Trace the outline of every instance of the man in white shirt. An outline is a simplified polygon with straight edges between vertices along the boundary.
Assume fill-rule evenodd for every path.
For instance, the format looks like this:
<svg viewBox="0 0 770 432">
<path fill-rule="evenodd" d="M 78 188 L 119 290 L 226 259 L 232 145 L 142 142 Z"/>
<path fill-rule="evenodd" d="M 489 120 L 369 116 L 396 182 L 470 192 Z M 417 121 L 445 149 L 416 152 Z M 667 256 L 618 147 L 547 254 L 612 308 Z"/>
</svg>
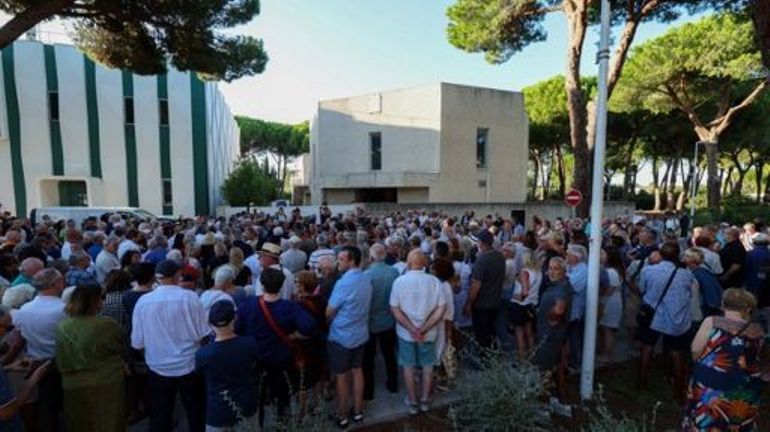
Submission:
<svg viewBox="0 0 770 432">
<path fill-rule="evenodd" d="M 263 244 L 259 254 L 261 268 L 272 268 L 280 270 L 284 273 L 285 279 L 280 291 L 281 298 L 285 300 L 291 300 L 295 289 L 295 278 L 291 272 L 280 264 L 281 247 L 276 244 L 267 242 Z M 254 287 L 255 295 L 259 296 L 264 292 L 259 278 L 255 278 Z"/>
<path fill-rule="evenodd" d="M 176 261 L 164 260 L 156 265 L 156 277 L 159 285 L 151 292 L 141 297 L 137 303 L 133 313 L 131 341 L 132 348 L 145 351 L 145 359 L 149 370 L 148 385 L 150 397 L 149 404 L 150 430 L 159 432 L 173 430 L 172 415 L 177 394 L 180 394 L 187 415 L 188 431 L 201 432 L 205 430 L 205 386 L 202 376 L 194 372 L 195 366 L 195 353 L 199 349 L 201 340 L 211 332 L 204 307 L 194 291 L 186 290 L 178 285 L 182 268 Z"/>
<path fill-rule="evenodd" d="M 437 278 L 425 272 L 427 258 L 418 248 L 409 253 L 407 261 L 409 270 L 394 282 L 390 298 L 390 306 L 397 323 L 396 330 L 398 337 L 398 361 L 404 370 L 404 378 L 407 389 L 411 414 L 415 414 L 419 411 L 427 412 L 430 408 L 429 404 L 433 378 L 433 368 L 438 362 L 436 352 L 437 326 L 442 320 L 446 304 L 441 288 L 441 283 Z M 422 395 L 418 406 L 415 378 L 416 368 L 422 368 Z"/>
<path fill-rule="evenodd" d="M 214 277 L 214 286 L 202 293 L 200 299 L 207 314 L 214 303 L 221 300 L 226 300 L 235 303 L 232 294 L 235 289 L 233 282 L 236 276 L 234 269 L 231 265 L 221 265 L 216 271 Z"/>
<path fill-rule="evenodd" d="M 97 281 L 103 287 L 110 272 L 114 270 L 120 269 L 120 262 L 116 254 L 120 240 L 117 237 L 111 236 L 104 241 L 104 245 L 102 251 L 97 256 L 94 267 L 94 271 Z"/>
<path fill-rule="evenodd" d="M 329 249 L 329 241 L 328 237 L 324 234 L 319 234 L 316 238 L 316 242 L 319 248 L 311 253 L 308 262 L 310 269 L 315 272 L 318 270 L 319 264 L 320 259 L 324 256 L 330 256 L 336 259 L 336 255 L 333 249 Z"/>
</svg>

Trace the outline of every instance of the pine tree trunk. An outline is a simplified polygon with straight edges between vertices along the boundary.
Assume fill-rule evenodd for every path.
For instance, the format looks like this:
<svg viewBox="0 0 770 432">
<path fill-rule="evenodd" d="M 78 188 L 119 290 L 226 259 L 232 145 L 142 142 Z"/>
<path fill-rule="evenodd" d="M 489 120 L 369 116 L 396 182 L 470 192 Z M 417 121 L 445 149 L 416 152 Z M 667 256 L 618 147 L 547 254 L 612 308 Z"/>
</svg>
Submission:
<svg viewBox="0 0 770 432">
<path fill-rule="evenodd" d="M 557 155 L 558 170 L 559 184 L 559 193 L 562 198 L 566 195 L 566 176 L 564 158 L 563 151 L 560 144 L 556 147 Z"/>
<path fill-rule="evenodd" d="M 762 180 L 764 167 L 765 163 L 763 157 L 758 157 L 754 165 L 755 170 L 756 174 L 756 200 L 759 204 L 761 202 L 762 192 Z"/>
<path fill-rule="evenodd" d="M 678 174 L 679 158 L 675 157 L 672 161 L 672 166 L 671 173 L 668 186 L 667 197 L 666 210 L 673 210 L 675 203 L 674 199 L 677 180 Z"/>
<path fill-rule="evenodd" d="M 708 189 L 707 202 L 708 207 L 714 211 L 719 212 L 720 194 L 720 190 L 721 182 L 719 174 L 718 161 L 718 145 L 716 140 L 705 142 L 707 166 L 707 185 Z"/>
<path fill-rule="evenodd" d="M 659 181 L 658 162 L 658 158 L 653 156 L 652 165 L 653 185 L 654 191 L 653 189 L 654 195 L 654 206 L 653 210 L 659 210 L 661 205 L 660 198 Z"/>
</svg>

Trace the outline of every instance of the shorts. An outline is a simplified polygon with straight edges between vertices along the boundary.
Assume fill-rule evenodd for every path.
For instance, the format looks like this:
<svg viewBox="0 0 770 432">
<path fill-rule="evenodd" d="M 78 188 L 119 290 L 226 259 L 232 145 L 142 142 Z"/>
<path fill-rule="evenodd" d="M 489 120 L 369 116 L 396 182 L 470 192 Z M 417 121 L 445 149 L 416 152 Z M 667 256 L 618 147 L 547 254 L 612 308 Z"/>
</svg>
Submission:
<svg viewBox="0 0 770 432">
<path fill-rule="evenodd" d="M 418 343 L 407 341 L 399 337 L 398 344 L 398 364 L 403 367 L 430 367 L 437 365 L 437 353 L 435 342 L 428 342 Z"/>
<path fill-rule="evenodd" d="M 512 302 L 510 308 L 510 315 L 509 315 L 511 324 L 515 327 L 523 326 L 530 322 L 534 322 L 535 318 L 535 309 L 533 305 L 523 305 L 518 303 Z"/>
<path fill-rule="evenodd" d="M 689 353 L 691 349 L 692 332 L 688 331 L 681 335 L 675 336 L 667 335 L 652 329 L 639 327 L 636 332 L 636 337 L 642 344 L 654 347 L 662 334 L 663 338 L 663 350 L 667 352 L 671 351 L 683 353 Z"/>
<path fill-rule="evenodd" d="M 350 349 L 344 347 L 336 342 L 328 341 L 327 346 L 327 350 L 329 362 L 329 369 L 332 374 L 344 374 L 353 369 L 359 369 L 362 367 L 364 354 L 365 343 L 356 348 Z"/>
</svg>

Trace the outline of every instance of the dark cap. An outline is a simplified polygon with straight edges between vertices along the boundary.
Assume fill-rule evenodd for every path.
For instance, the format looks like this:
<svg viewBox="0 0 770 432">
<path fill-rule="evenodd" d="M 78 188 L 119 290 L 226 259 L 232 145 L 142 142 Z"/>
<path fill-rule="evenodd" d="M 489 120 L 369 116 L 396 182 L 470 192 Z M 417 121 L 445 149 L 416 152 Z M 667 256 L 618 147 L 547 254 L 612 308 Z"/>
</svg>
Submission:
<svg viewBox="0 0 770 432">
<path fill-rule="evenodd" d="M 166 259 L 161 261 L 157 264 L 155 268 L 155 272 L 157 276 L 167 277 L 171 277 L 181 270 L 180 264 L 173 260 Z"/>
<path fill-rule="evenodd" d="M 493 236 L 487 229 L 480 231 L 477 237 L 479 241 L 487 245 L 493 245 L 494 241 L 494 237 Z"/>
<path fill-rule="evenodd" d="M 235 317 L 235 308 L 233 303 L 229 300 L 223 299 L 212 304 L 209 310 L 209 323 L 215 327 L 222 327 L 231 323 Z"/>
</svg>

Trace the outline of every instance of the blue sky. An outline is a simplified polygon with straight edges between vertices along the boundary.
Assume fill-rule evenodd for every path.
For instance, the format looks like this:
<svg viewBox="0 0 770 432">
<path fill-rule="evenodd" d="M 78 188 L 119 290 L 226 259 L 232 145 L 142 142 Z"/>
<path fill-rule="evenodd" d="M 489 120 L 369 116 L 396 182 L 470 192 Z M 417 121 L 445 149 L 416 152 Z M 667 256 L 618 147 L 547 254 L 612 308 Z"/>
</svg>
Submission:
<svg viewBox="0 0 770 432">
<path fill-rule="evenodd" d="M 549 35 L 546 42 L 531 45 L 503 65 L 492 65 L 485 62 L 483 55 L 466 53 L 450 45 L 446 38 L 447 17 L 445 13 L 452 0 L 261 0 L 261 13 L 255 20 L 237 30 L 263 39 L 270 58 L 265 73 L 220 86 L 234 113 L 283 122 L 297 122 L 311 118 L 318 100 L 443 81 L 513 90 L 517 90 L 557 74 L 563 73 L 567 37 L 565 20 L 561 14 L 555 12 L 546 18 L 545 25 Z M 596 74 L 595 44 L 598 39 L 598 28 L 593 28 L 588 33 L 582 68 L 584 74 Z M 670 24 L 644 23 L 637 35 L 635 43 L 662 34 Z M 691 16 L 677 22 L 691 21 Z"/>
</svg>

